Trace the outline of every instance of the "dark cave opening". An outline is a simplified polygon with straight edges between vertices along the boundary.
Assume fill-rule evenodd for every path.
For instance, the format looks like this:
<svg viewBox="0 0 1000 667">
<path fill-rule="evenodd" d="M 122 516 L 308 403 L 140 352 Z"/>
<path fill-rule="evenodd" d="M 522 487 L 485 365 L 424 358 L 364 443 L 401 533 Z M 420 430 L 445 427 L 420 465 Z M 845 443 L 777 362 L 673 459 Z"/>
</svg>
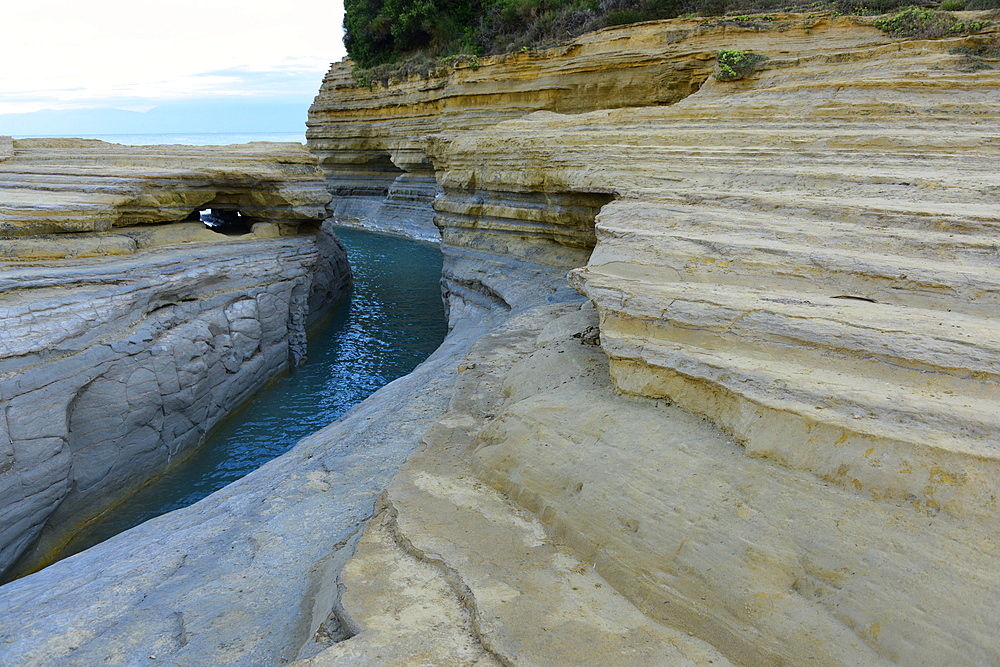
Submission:
<svg viewBox="0 0 1000 667">
<path fill-rule="evenodd" d="M 251 227 L 247 220 L 237 209 L 206 208 L 192 213 L 189 219 L 198 219 L 211 231 L 233 236 L 243 235 L 251 232 Z"/>
</svg>

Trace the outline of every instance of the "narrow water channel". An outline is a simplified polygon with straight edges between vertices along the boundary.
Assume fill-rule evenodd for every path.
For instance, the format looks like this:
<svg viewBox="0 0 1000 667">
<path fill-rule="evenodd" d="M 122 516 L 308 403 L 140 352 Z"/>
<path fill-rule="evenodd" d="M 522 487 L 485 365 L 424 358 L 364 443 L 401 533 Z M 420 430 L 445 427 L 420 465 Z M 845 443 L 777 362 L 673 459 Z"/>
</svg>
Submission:
<svg viewBox="0 0 1000 667">
<path fill-rule="evenodd" d="M 448 331 L 440 292 L 441 252 L 435 245 L 341 227 L 336 231 L 346 246 L 354 274 L 355 288 L 328 321 L 309 334 L 307 363 L 277 379 L 227 419 L 192 457 L 177 465 L 135 495 L 86 526 L 56 557 L 61 560 L 156 516 L 194 503 L 290 449 L 298 440 L 338 419 L 344 412 L 387 383 L 410 372 L 436 349 Z"/>
</svg>

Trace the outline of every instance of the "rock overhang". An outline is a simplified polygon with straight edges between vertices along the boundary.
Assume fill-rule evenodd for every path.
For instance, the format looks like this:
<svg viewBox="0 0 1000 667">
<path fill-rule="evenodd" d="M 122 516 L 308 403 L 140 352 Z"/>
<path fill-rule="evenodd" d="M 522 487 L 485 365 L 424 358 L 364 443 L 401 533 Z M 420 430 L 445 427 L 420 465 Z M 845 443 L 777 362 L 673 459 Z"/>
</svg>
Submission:
<svg viewBox="0 0 1000 667">
<path fill-rule="evenodd" d="M 228 146 L 127 146 L 95 140 L 65 139 L 23 139 L 12 141 L 12 156 L 0 163 L 0 241 L 7 257 L 16 256 L 24 238 L 49 239 L 55 257 L 64 256 L 68 239 L 79 234 L 109 234 L 124 228 L 184 222 L 193 212 L 210 207 L 239 211 L 250 225 L 264 224 L 260 236 L 274 236 L 315 231 L 328 216 L 329 195 L 314 157 L 300 144 L 259 142 Z M 128 252 L 128 242 L 108 245 L 109 252 Z M 102 254 L 99 249 L 85 254 Z"/>
</svg>

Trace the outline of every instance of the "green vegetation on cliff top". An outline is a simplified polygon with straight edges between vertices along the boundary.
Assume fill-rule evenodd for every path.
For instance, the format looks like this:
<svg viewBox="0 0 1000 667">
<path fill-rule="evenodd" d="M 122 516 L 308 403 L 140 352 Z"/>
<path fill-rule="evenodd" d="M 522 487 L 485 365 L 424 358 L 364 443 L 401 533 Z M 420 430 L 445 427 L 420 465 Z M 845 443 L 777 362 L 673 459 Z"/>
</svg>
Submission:
<svg viewBox="0 0 1000 667">
<path fill-rule="evenodd" d="M 609 26 L 676 17 L 728 17 L 736 21 L 754 13 L 784 11 L 812 12 L 829 11 L 844 14 L 883 14 L 912 4 L 914 0 L 345 0 L 345 42 L 348 53 L 359 69 L 359 80 L 363 82 L 385 78 L 391 70 L 394 75 L 425 73 L 439 65 L 463 61 L 475 64 L 479 56 L 548 47 L 587 32 Z M 1000 8 L 1000 0 L 946 0 L 947 10 Z"/>
</svg>

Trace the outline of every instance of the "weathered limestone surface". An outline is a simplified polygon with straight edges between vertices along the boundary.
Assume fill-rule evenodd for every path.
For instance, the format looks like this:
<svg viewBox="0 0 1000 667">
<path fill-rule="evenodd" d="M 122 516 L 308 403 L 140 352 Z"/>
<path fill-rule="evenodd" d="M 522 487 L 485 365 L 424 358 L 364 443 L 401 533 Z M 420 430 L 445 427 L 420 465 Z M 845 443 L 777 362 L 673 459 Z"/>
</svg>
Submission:
<svg viewBox="0 0 1000 667">
<path fill-rule="evenodd" d="M 5 509 L 0 530 L 0 569 L 6 569 L 29 545 L 43 559 L 83 521 L 99 513 L 198 443 L 210 429 L 277 373 L 304 358 L 311 293 L 314 315 L 321 315 L 326 302 L 347 292 L 350 274 L 343 249 L 330 237 L 338 252 L 335 258 L 321 256 L 311 235 L 264 241 L 250 240 L 145 249 L 127 257 L 55 262 L 6 268 L 0 278 L 0 315 L 5 327 L 0 342 L 0 400 L 3 406 L 0 442 L 5 450 L 0 472 L 0 503 Z M 324 264 L 322 288 L 313 289 L 313 270 Z"/>
<path fill-rule="evenodd" d="M 233 146 L 126 146 L 95 140 L 67 139 L 21 139 L 13 142 L 13 156 L 0 162 L 0 249 L 10 237 L 71 232 L 105 232 L 116 228 L 185 220 L 192 212 L 211 207 L 240 211 L 250 224 L 258 222 L 276 225 L 289 234 L 302 225 L 313 230 L 327 217 L 326 204 L 331 200 L 323 185 L 314 159 L 300 144 L 259 142 Z"/>
</svg>

